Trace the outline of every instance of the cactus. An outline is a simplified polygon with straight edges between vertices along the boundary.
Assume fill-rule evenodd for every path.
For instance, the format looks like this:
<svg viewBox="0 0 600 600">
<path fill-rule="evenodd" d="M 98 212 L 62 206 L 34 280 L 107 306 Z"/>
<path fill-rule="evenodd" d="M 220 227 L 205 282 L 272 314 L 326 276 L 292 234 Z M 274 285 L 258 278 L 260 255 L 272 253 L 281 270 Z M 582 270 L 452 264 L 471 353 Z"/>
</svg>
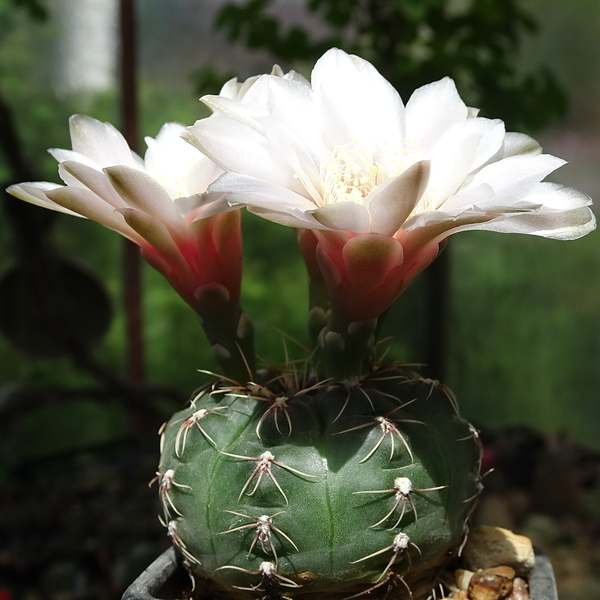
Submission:
<svg viewBox="0 0 600 600">
<path fill-rule="evenodd" d="M 369 592 L 369 599 L 397 587 L 399 595 L 416 589 L 418 580 L 426 576 L 428 583 L 465 537 L 468 518 L 478 494 L 480 449 L 474 429 L 459 417 L 452 394 L 437 382 L 421 379 L 406 368 L 378 368 L 359 384 L 301 381 L 296 374 L 264 374 L 265 383 L 245 386 L 210 385 L 195 396 L 189 407 L 173 416 L 162 432 L 162 454 L 158 473 L 163 522 L 195 580 L 211 580 L 213 589 L 227 592 L 233 598 L 348 598 Z"/>
</svg>

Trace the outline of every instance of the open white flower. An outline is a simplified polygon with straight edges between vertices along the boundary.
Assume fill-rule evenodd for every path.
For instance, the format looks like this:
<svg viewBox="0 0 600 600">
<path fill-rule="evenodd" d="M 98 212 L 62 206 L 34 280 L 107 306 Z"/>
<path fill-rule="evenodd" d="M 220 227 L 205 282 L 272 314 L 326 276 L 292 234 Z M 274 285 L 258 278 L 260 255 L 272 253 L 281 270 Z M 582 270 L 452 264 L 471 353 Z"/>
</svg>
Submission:
<svg viewBox="0 0 600 600">
<path fill-rule="evenodd" d="M 23 183 L 9 187 L 8 192 L 25 201 L 68 214 L 92 219 L 120 233 L 139 245 L 144 258 L 165 276 L 182 297 L 198 311 L 198 288 L 216 282 L 225 287 L 229 296 L 235 301 L 239 298 L 241 241 L 234 242 L 239 235 L 239 215 L 213 215 L 210 203 L 202 202 L 207 187 L 222 171 L 210 160 L 179 137 L 185 126 L 174 123 L 164 124 L 156 138 L 146 138 L 148 149 L 143 160 L 132 151 L 119 131 L 111 125 L 83 115 L 73 115 L 69 122 L 73 150 L 53 149 L 49 151 L 59 163 L 59 174 L 66 186 L 45 182 Z M 207 248 L 213 247 L 216 235 L 222 250 L 218 262 Z M 220 275 L 218 266 L 221 262 L 231 262 L 236 268 L 222 268 Z M 228 247 L 221 241 L 227 237 L 227 229 L 231 234 L 232 243 Z"/>
<path fill-rule="evenodd" d="M 332 48 L 315 64 L 311 82 L 266 75 L 257 80 L 241 102 L 227 101 L 221 97 L 208 96 L 202 99 L 215 112 L 211 117 L 199 121 L 183 135 L 227 172 L 210 189 L 229 193 L 229 202 L 243 204 L 270 219 L 303 228 L 344 230 L 358 233 L 373 232 L 390 235 L 423 227 L 474 229 L 528 233 L 561 239 L 577 238 L 593 229 L 594 221 L 586 194 L 540 181 L 565 162 L 542 152 L 538 144 L 525 134 L 506 133 L 502 121 L 481 118 L 461 100 L 451 79 L 446 78 L 415 90 L 405 107 L 396 91 L 368 62 Z M 230 152 L 234 142 L 239 152 Z"/>
<path fill-rule="evenodd" d="M 384 261 L 371 295 L 382 297 L 378 285 L 387 280 L 393 297 L 438 253 L 438 244 L 449 235 L 460 230 L 475 229 L 532 234 L 559 239 L 575 239 L 596 227 L 588 196 L 580 192 L 541 180 L 565 162 L 542 151 L 529 135 L 505 132 L 503 121 L 481 118 L 461 100 L 451 79 L 446 78 L 415 90 L 405 107 L 397 93 L 369 62 L 332 48 L 315 64 L 311 82 L 265 75 L 258 79 L 240 102 L 209 96 L 202 99 L 215 112 L 184 132 L 185 137 L 226 171 L 209 189 L 227 195 L 229 205 L 242 205 L 270 220 L 303 229 L 313 230 L 319 241 L 317 250 L 323 274 L 333 287 L 335 281 L 354 280 L 354 284 L 338 295 L 352 292 L 356 298 L 380 256 Z M 349 241 L 354 251 L 341 254 Z M 391 302 L 377 302 L 375 312 Z M 395 271 L 393 286 L 388 276 Z M 353 319 L 365 312 L 356 310 Z"/>
</svg>

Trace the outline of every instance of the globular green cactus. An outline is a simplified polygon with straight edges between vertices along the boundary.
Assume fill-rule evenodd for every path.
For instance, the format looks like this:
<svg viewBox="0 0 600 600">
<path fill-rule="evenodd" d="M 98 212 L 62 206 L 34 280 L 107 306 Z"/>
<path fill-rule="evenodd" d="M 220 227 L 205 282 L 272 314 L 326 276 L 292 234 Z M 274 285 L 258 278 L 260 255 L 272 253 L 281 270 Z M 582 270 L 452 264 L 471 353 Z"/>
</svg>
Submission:
<svg viewBox="0 0 600 600">
<path fill-rule="evenodd" d="M 360 382 L 334 384 L 299 380 L 299 376 L 284 373 L 265 376 L 265 382 L 242 387 L 217 384 L 203 389 L 186 409 L 176 414 L 164 428 L 158 477 L 164 524 L 196 580 L 233 598 L 349 598 L 369 592 L 369 599 L 397 587 L 398 598 L 416 588 L 419 578 L 431 580 L 439 568 L 460 545 L 466 533 L 468 518 L 479 491 L 480 446 L 474 429 L 459 416 L 451 393 L 445 387 L 400 368 L 381 368 Z"/>
</svg>

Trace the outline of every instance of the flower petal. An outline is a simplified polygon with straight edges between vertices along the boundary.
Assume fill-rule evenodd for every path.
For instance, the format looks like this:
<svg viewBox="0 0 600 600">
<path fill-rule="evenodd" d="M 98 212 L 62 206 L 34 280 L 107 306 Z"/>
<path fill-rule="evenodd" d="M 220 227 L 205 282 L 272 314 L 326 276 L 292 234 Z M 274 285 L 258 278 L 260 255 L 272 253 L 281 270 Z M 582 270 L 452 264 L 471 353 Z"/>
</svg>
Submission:
<svg viewBox="0 0 600 600">
<path fill-rule="evenodd" d="M 325 53 L 317 62 L 312 73 L 312 85 L 317 105 L 321 115 L 321 124 L 325 143 L 329 148 L 350 143 L 356 140 L 360 143 L 377 149 L 388 141 L 399 143 L 404 139 L 404 106 L 398 93 L 388 81 L 367 61 L 334 48 Z"/>
<path fill-rule="evenodd" d="M 505 233 L 515 233 L 535 235 L 552 239 L 563 240 L 570 240 L 577 239 L 594 230 L 596 226 L 596 220 L 590 208 L 580 208 L 569 211 L 518 213 L 504 216 L 504 218 L 490 221 L 486 223 L 461 226 L 456 230 L 484 230 Z"/>
<path fill-rule="evenodd" d="M 66 172 L 74 181 L 79 186 L 83 185 L 115 208 L 121 208 L 126 206 L 125 201 L 120 197 L 112 186 L 106 174 L 93 168 L 79 162 L 71 161 L 65 161 L 59 165 L 59 172 Z"/>
<path fill-rule="evenodd" d="M 173 239 L 167 228 L 160 220 L 153 216 L 133 208 L 124 208 L 119 211 L 129 226 L 139 234 L 146 242 L 152 246 L 169 265 L 173 271 L 177 273 L 178 277 L 182 282 L 190 282 L 194 280 L 193 274 L 189 266 L 183 256 L 180 249 Z"/>
<path fill-rule="evenodd" d="M 5 190 L 13 196 L 31 204 L 59 212 L 79 217 L 83 217 L 83 215 L 73 211 L 54 202 L 48 198 L 45 192 L 62 188 L 63 186 L 48 182 L 27 182 L 19 184 L 12 185 Z"/>
<path fill-rule="evenodd" d="M 468 118 L 468 109 L 458 94 L 454 81 L 448 77 L 446 77 L 438 81 L 420 87 L 412 94 L 406 106 L 406 136 L 410 147 L 416 151 L 421 150 L 425 157 L 441 136 L 454 125 Z"/>
<path fill-rule="evenodd" d="M 512 132 L 506 132 L 502 146 L 497 155 L 492 159 L 494 162 L 510 156 L 526 154 L 541 154 L 542 150 L 541 146 L 536 140 L 525 134 Z"/>
<path fill-rule="evenodd" d="M 190 197 L 186 199 L 181 199 L 175 201 L 179 208 L 185 215 L 186 221 L 189 223 L 201 219 L 205 219 L 212 216 L 233 211 L 239 209 L 239 205 L 231 204 L 227 201 L 227 194 L 214 192 L 212 193 L 208 192 L 196 197 Z M 195 199 L 196 198 L 202 199 L 194 206 L 192 202 L 188 205 L 178 202 L 183 200 L 188 201 Z M 189 210 L 186 214 L 185 212 L 189 206 Z"/>
<path fill-rule="evenodd" d="M 56 148 L 48 149 L 48 153 L 59 163 L 67 161 L 78 162 L 101 171 L 101 167 L 93 160 L 80 153 L 70 150 Z"/>
<path fill-rule="evenodd" d="M 426 188 L 429 179 L 430 165 L 429 161 L 421 161 L 411 166 L 399 176 L 387 181 L 373 192 L 373 197 L 369 202 L 368 207 L 371 223 L 370 231 L 392 236 L 398 231 L 418 203 Z"/>
<path fill-rule="evenodd" d="M 403 249 L 401 244 L 395 239 L 391 237 L 374 233 L 352 237 L 344 246 L 342 252 L 347 274 L 349 280 L 366 289 L 373 289 L 380 285 L 388 275 L 391 269 L 403 262 Z"/>
<path fill-rule="evenodd" d="M 437 146 L 432 156 L 431 176 L 426 194 L 429 210 L 444 209 L 444 202 L 455 193 L 467 178 L 477 155 L 477 151 L 481 141 L 481 135 L 474 133 L 460 139 L 460 146 L 453 146 L 453 143 L 448 146 L 442 143 Z"/>
<path fill-rule="evenodd" d="M 279 185 L 253 177 L 231 173 L 224 173 L 209 187 L 208 192 L 214 192 L 227 193 L 229 203 L 242 204 L 266 210 L 274 210 L 278 211 L 292 209 L 297 209 L 304 212 L 315 210 L 315 203 L 304 196 Z"/>
<path fill-rule="evenodd" d="M 147 150 L 144 159 L 147 172 L 163 186 L 172 199 L 204 192 L 208 186 L 222 171 L 196 148 L 180 137 L 186 127 L 178 123 L 166 123 L 161 128 L 156 138 L 146 137 Z"/>
<path fill-rule="evenodd" d="M 326 230 L 329 228 L 317 221 L 312 214 L 301 211 L 297 209 L 283 209 L 280 211 L 262 209 L 249 205 L 247 210 L 251 213 L 266 219 L 272 222 L 280 224 L 285 226 L 303 229 L 322 230 Z"/>
<path fill-rule="evenodd" d="M 526 200 L 532 203 L 543 205 L 545 210 L 568 210 L 592 205 L 592 200 L 588 195 L 576 189 L 549 182 L 541 182 L 527 195 Z"/>
<path fill-rule="evenodd" d="M 318 208 L 311 213 L 315 219 L 320 223 L 332 229 L 360 233 L 366 233 L 370 231 L 371 224 L 369 212 L 365 206 L 354 202 L 343 201 L 326 205 Z"/>
<path fill-rule="evenodd" d="M 139 169 L 142 164 L 140 158 L 132 153 L 125 139 L 119 131 L 112 125 L 84 115 L 73 115 L 69 120 L 69 125 L 73 151 L 81 154 L 92 160 L 101 167 L 111 166 L 121 164 Z"/>
<path fill-rule="evenodd" d="M 70 186 L 66 186 L 54 190 L 48 191 L 47 194 L 50 199 L 58 205 L 62 206 L 67 209 L 116 231 L 136 243 L 140 244 L 140 239 L 134 231 L 130 229 L 124 221 L 121 215 L 111 206 L 87 188 Z"/>
<path fill-rule="evenodd" d="M 104 169 L 113 187 L 128 205 L 157 219 L 166 225 L 172 233 L 181 231 L 185 226 L 182 216 L 163 187 L 148 174 L 126 166 L 120 165 Z"/>
<path fill-rule="evenodd" d="M 527 154 L 508 157 L 500 161 L 486 165 L 475 175 L 465 190 L 469 187 L 485 183 L 493 188 L 497 196 L 507 193 L 515 195 L 515 200 L 521 198 L 524 194 L 529 193 L 531 186 L 536 185 L 547 175 L 566 163 L 566 161 L 548 154 Z"/>
<path fill-rule="evenodd" d="M 243 120 L 238 120 L 237 116 L 224 116 L 216 113 L 209 117 L 198 121 L 191 127 L 187 128 L 182 137 L 197 148 L 218 165 L 225 171 L 230 171 L 258 178 L 300 191 L 302 186 L 298 180 L 294 178 L 294 170 L 267 146 L 267 140 L 263 134 L 258 132 L 255 127 L 251 127 Z"/>
</svg>

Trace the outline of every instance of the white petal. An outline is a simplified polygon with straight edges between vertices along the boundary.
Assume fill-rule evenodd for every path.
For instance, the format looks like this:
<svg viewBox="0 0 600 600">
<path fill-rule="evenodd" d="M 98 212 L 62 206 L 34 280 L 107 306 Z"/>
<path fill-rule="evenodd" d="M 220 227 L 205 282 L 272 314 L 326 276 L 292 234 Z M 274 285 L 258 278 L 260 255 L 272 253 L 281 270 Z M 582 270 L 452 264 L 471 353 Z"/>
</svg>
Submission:
<svg viewBox="0 0 600 600">
<path fill-rule="evenodd" d="M 439 209 L 449 214 L 458 214 L 474 204 L 490 200 L 495 200 L 495 194 L 493 188 L 487 184 L 480 184 L 475 186 L 471 186 L 467 189 L 461 189 L 455 194 L 449 197 L 442 205 Z"/>
<path fill-rule="evenodd" d="M 240 206 L 230 204 L 227 200 L 227 194 L 219 193 L 204 193 L 198 196 L 201 200 L 194 207 L 187 211 L 186 219 L 189 223 L 190 217 L 192 221 L 204 219 L 214 215 L 237 210 Z M 196 197 L 192 197 L 185 199 L 180 199 L 189 201 Z M 177 204 L 180 209 L 182 209 L 182 205 Z"/>
<path fill-rule="evenodd" d="M 453 80 L 447 77 L 435 82 L 418 88 L 412 95 L 406 105 L 406 135 L 409 147 L 420 149 L 426 154 L 446 131 L 456 124 L 467 119 L 468 115 L 468 109 L 458 94 Z"/>
<path fill-rule="evenodd" d="M 503 233 L 512 233 L 529 234 L 559 240 L 568 240 L 577 239 L 594 230 L 596 226 L 596 220 L 590 208 L 585 207 L 568 211 L 546 212 L 505 215 L 503 219 L 494 220 L 487 223 L 463 226 L 459 230 L 485 230 Z"/>
<path fill-rule="evenodd" d="M 267 144 L 266 138 L 254 129 L 249 127 L 244 123 L 231 118 L 215 114 L 210 117 L 198 121 L 184 132 L 183 137 L 195 146 L 224 170 L 251 176 L 300 191 L 302 186 L 299 181 L 294 178 L 294 171 L 281 157 L 277 156 Z"/>
<path fill-rule="evenodd" d="M 364 205 L 353 202 L 347 202 L 343 201 L 330 204 L 320 207 L 312 212 L 315 219 L 320 223 L 331 229 L 361 233 L 369 233 L 371 224 L 368 210 Z"/>
<path fill-rule="evenodd" d="M 59 163 L 66 161 L 78 162 L 85 165 L 98 170 L 101 170 L 100 165 L 93 160 L 79 153 L 72 150 L 60 149 L 56 148 L 52 148 L 47 151 Z"/>
<path fill-rule="evenodd" d="M 268 117 L 258 119 L 266 128 L 273 117 L 278 125 L 283 125 L 297 136 L 303 140 L 303 146 L 308 147 L 314 155 L 320 155 L 325 149 L 321 139 L 321 125 L 319 116 L 312 91 L 306 84 L 294 80 L 269 76 L 261 78 L 248 96 L 260 94 L 266 98 L 267 104 L 265 114 L 268 113 Z M 266 134 L 271 140 L 272 125 L 270 125 Z"/>
<path fill-rule="evenodd" d="M 207 157 L 203 156 L 201 160 L 194 165 L 187 173 L 187 194 L 204 193 L 211 184 L 223 173 L 222 169 Z"/>
<path fill-rule="evenodd" d="M 119 131 L 109 123 L 104 123 L 90 117 L 82 115 L 73 115 L 69 121 L 70 132 L 73 150 L 91 159 L 101 167 L 111 166 L 121 164 L 139 168 L 139 163 L 134 157 L 125 139 Z"/>
<path fill-rule="evenodd" d="M 63 186 L 48 182 L 26 182 L 19 184 L 12 185 L 5 190 L 13 196 L 31 204 L 73 216 L 82 217 L 84 216 L 58 204 L 52 201 L 47 197 L 45 192 L 62 188 Z"/>
<path fill-rule="evenodd" d="M 128 227 L 123 218 L 114 208 L 105 202 L 95 194 L 86 188 L 76 188 L 72 186 L 67 186 L 47 192 L 48 196 L 51 200 L 67 209 L 116 231 L 135 242 L 139 244 L 139 238 L 135 232 Z"/>
<path fill-rule="evenodd" d="M 320 167 L 320 156 L 325 152 L 324 148 L 315 151 L 315 143 L 311 149 L 306 143 L 306 137 L 294 131 L 276 117 L 270 117 L 263 121 L 269 141 L 275 153 L 287 162 L 294 173 L 294 180 L 292 188 L 303 194 L 307 193 L 318 205 L 322 204 L 323 190 Z"/>
<path fill-rule="evenodd" d="M 422 196 L 429 180 L 430 165 L 428 161 L 422 161 L 413 165 L 398 177 L 386 181 L 386 185 L 379 186 L 370 200 L 368 206 L 371 222 L 370 231 L 392 236 L 399 230 Z"/>
<path fill-rule="evenodd" d="M 280 212 L 272 210 L 266 210 L 249 205 L 248 211 L 268 220 L 285 226 L 303 229 L 316 229 L 325 230 L 329 228 L 321 224 L 314 218 L 312 214 L 296 209 L 291 209 L 285 212 Z"/>
<path fill-rule="evenodd" d="M 486 183 L 493 188 L 497 196 L 507 193 L 516 195 L 515 199 L 521 198 L 524 194 L 529 192 L 531 186 L 535 185 L 550 173 L 567 162 L 551 155 L 538 155 L 530 154 L 513 156 L 504 159 L 487 165 L 475 174 L 468 187 Z"/>
<path fill-rule="evenodd" d="M 476 149 L 475 155 L 469 172 L 474 171 L 490 160 L 499 150 L 502 147 L 505 136 L 505 127 L 503 122 L 498 119 L 494 120 L 482 118 L 471 118 L 453 127 L 446 135 L 450 135 L 453 131 L 455 138 L 466 137 L 473 135 L 477 135 L 480 141 Z"/>
<path fill-rule="evenodd" d="M 186 130 L 183 125 L 176 123 L 165 123 L 155 139 L 147 137 L 146 141 L 148 148 L 145 154 L 145 163 L 147 172 L 165 188 L 171 198 L 183 197 L 204 192 L 209 184 L 213 181 L 220 169 L 196 148 L 183 139 L 180 135 Z"/>
<path fill-rule="evenodd" d="M 218 95 L 230 99 L 236 99 L 241 85 L 238 81 L 237 76 L 227 81 L 222 87 Z"/>
<path fill-rule="evenodd" d="M 66 173 L 77 183 L 78 187 L 84 186 L 115 208 L 121 208 L 127 205 L 125 202 L 117 193 L 114 189 L 105 173 L 97 170 L 82 163 L 71 161 L 65 161 L 59 165 L 59 173 L 63 173 L 63 179 L 67 180 Z"/>
<path fill-rule="evenodd" d="M 312 72 L 312 84 L 316 100 L 322 116 L 323 138 L 326 145 L 331 148 L 356 141 L 376 149 L 388 142 L 401 143 L 404 138 L 404 107 L 399 95 L 393 87 L 369 62 L 338 49 L 331 49 L 318 60 Z"/>
<path fill-rule="evenodd" d="M 592 200 L 588 195 L 576 189 L 549 182 L 542 182 L 532 189 L 531 193 L 526 196 L 527 201 L 536 204 L 543 205 L 544 210 L 569 210 L 592 205 Z"/>
<path fill-rule="evenodd" d="M 184 226 L 183 218 L 164 188 L 147 174 L 132 168 L 120 165 L 104 169 L 111 182 L 112 186 L 128 205 L 161 221 L 173 232 L 180 232 Z"/>
<path fill-rule="evenodd" d="M 445 210 L 445 201 L 463 184 L 471 170 L 481 143 L 481 134 L 474 133 L 460 139 L 458 146 L 454 146 L 456 140 L 447 138 L 448 143 L 439 143 L 431 157 L 431 174 L 428 189 L 426 193 L 429 197 L 429 205 L 434 209 Z"/>
<path fill-rule="evenodd" d="M 220 116 L 235 120 L 246 127 L 254 130 L 260 134 L 264 133 L 260 124 L 256 121 L 256 117 L 267 113 L 263 110 L 258 110 L 243 103 L 235 99 L 231 99 L 220 96 L 208 95 L 201 98 L 201 101 L 213 111 L 213 116 Z M 256 88 L 257 90 L 262 87 L 257 84 Z M 261 76 L 261 81 L 268 76 Z M 200 122 L 204 121 L 205 119 L 200 120 Z"/>
<path fill-rule="evenodd" d="M 503 144 L 498 155 L 494 158 L 497 160 L 511 156 L 525 154 L 541 154 L 542 149 L 539 143 L 531 137 L 522 133 L 508 132 L 505 136 Z"/>
<path fill-rule="evenodd" d="M 216 180 L 209 188 L 209 192 L 227 193 L 229 203 L 233 202 L 267 210 L 274 210 L 280 212 L 295 209 L 305 212 L 315 210 L 315 204 L 307 198 L 288 189 L 257 178 L 231 173 L 225 173 Z"/>
<path fill-rule="evenodd" d="M 193 281 L 193 275 L 179 248 L 171 236 L 167 227 L 156 218 L 143 212 L 130 208 L 125 208 L 120 211 L 128 225 L 139 234 L 139 236 L 155 248 L 155 249 L 177 274 L 179 280 L 184 280 Z"/>
</svg>

